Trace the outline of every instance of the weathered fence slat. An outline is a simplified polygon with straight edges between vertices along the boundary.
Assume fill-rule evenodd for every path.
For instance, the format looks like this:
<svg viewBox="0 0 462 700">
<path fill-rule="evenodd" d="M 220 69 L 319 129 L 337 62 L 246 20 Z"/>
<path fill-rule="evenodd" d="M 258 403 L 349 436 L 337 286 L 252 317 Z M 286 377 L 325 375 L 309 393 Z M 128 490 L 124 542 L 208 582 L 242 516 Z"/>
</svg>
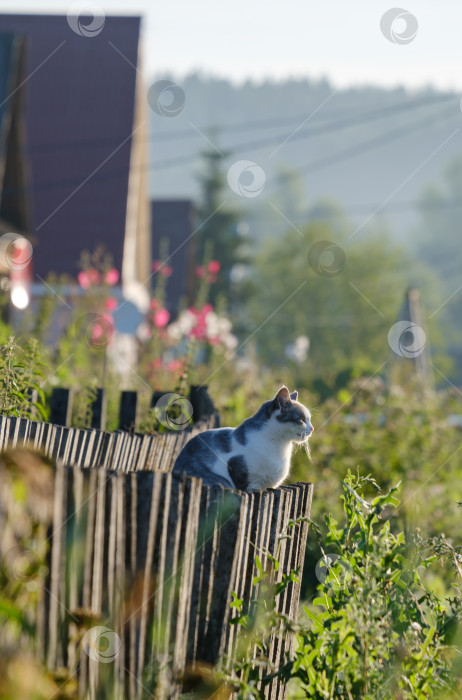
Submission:
<svg viewBox="0 0 462 700">
<path fill-rule="evenodd" d="M 99 666 L 82 652 L 82 616 L 95 625 L 108 625 L 120 639 L 120 651 L 110 668 L 118 682 L 114 697 L 137 700 L 141 697 L 141 679 L 165 666 L 172 672 L 163 679 L 172 699 L 181 692 L 181 677 L 187 666 L 201 662 L 216 663 L 224 655 L 232 658 L 240 633 L 239 626 L 230 626 L 232 591 L 251 609 L 260 590 L 251 583 L 256 572 L 254 555 L 258 555 L 264 567 L 270 566 L 266 553 L 278 557 L 279 571 L 273 576 L 276 582 L 293 569 L 302 569 L 313 486 L 302 484 L 260 493 L 245 493 L 203 486 L 201 480 L 169 474 L 175 452 L 201 428 L 195 425 L 193 430 L 140 436 L 121 431 L 110 434 L 94 429 L 86 430 L 40 424 L 22 419 L 0 417 L 0 444 L 33 445 L 55 460 L 61 457 L 75 466 L 57 465 L 55 483 L 55 509 L 51 537 L 49 586 L 41 614 L 46 624 L 44 650 L 50 670 L 63 666 L 77 670 L 81 695 L 98 698 Z M 292 581 L 277 601 L 277 610 L 295 620 L 301 586 Z M 270 648 L 270 660 L 278 667 L 292 647 L 290 635 L 274 636 Z M 266 698 L 284 700 L 286 689 L 277 678 L 267 687 Z"/>
<path fill-rule="evenodd" d="M 70 426 L 71 422 L 73 399 L 73 390 L 70 389 L 54 387 L 50 399 L 50 423 L 63 426 Z"/>
<path fill-rule="evenodd" d="M 118 424 L 119 430 L 133 432 L 136 426 L 138 393 L 134 391 L 122 391 L 120 404 Z"/>
</svg>

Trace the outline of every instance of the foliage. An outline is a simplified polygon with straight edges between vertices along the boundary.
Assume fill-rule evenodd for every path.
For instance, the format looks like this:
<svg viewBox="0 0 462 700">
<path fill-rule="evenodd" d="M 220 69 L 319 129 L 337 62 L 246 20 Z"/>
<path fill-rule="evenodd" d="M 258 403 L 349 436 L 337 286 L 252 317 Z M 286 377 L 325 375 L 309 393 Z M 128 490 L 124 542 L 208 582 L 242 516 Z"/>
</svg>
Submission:
<svg viewBox="0 0 462 700">
<path fill-rule="evenodd" d="M 460 447 L 460 430 L 452 424 L 451 417 L 460 414 L 460 400 L 456 391 L 423 392 L 411 384 L 406 388 L 395 386 L 388 387 L 380 376 L 357 378 L 333 397 L 312 409 L 312 420 L 315 430 L 311 438 L 311 463 L 307 463 L 306 456 L 301 452 L 295 453 L 292 479 L 315 482 L 317 495 L 313 502 L 313 518 L 320 517 L 322 513 L 334 509 L 334 514 L 339 516 L 335 497 L 338 492 L 338 485 L 346 469 L 370 473 L 383 488 L 388 488 L 402 479 L 403 498 L 398 513 L 401 525 L 405 528 L 421 527 L 428 536 L 435 536 L 442 532 L 453 532 L 455 523 L 459 517 L 455 501 L 462 496 L 459 486 L 462 469 L 462 451 Z M 313 407 L 309 396 L 302 392 L 301 400 Z"/>
<path fill-rule="evenodd" d="M 340 525 L 331 514 L 326 515 L 327 534 L 320 539 L 323 556 L 318 572 L 321 582 L 318 586 L 317 596 L 305 610 L 309 623 L 300 627 L 293 669 L 293 675 L 308 698 L 419 698 L 434 697 L 437 692 L 457 693 L 461 680 L 452 674 L 452 663 L 457 654 L 456 648 L 452 646 L 458 621 L 462 620 L 462 602 L 460 582 L 453 591 L 455 596 L 444 603 L 425 587 L 422 572 L 440 558 L 440 552 L 433 541 L 424 541 L 416 534 L 393 533 L 389 519 L 390 509 L 397 508 L 396 487 L 368 501 L 361 495 L 366 486 L 379 487 L 371 477 L 354 477 L 350 471 L 343 484 L 344 525 Z"/>
<path fill-rule="evenodd" d="M 225 295 L 226 305 L 232 307 L 240 299 L 247 298 L 252 289 L 248 285 L 236 287 L 232 279 L 232 271 L 234 266 L 244 264 L 248 262 L 241 237 L 238 232 L 238 212 L 230 207 L 227 201 L 228 195 L 224 193 L 225 183 L 225 177 L 221 169 L 223 156 L 214 150 L 209 150 L 202 153 L 204 166 L 203 171 L 199 179 L 201 187 L 201 202 L 198 208 L 199 222 L 198 230 L 199 244 L 199 259 L 203 258 L 208 246 L 212 246 L 212 255 L 219 257 L 221 268 L 218 273 L 216 283 L 211 291 L 211 300 L 215 305 L 221 296 Z"/>
<path fill-rule="evenodd" d="M 391 242 L 383 232 L 358 241 L 349 240 L 344 230 L 339 231 L 329 224 L 311 221 L 300 233 L 292 229 L 279 238 L 265 241 L 255 261 L 255 283 L 258 291 L 248 309 L 254 324 L 259 330 L 257 338 L 259 358 L 267 365 L 292 367 L 287 348 L 300 336 L 308 336 L 310 343 L 307 359 L 300 367 L 300 373 L 313 379 L 320 379 L 325 383 L 332 383 L 340 372 L 373 372 L 389 357 L 390 349 L 387 339 L 389 329 L 397 320 L 405 290 L 414 274 L 419 274 L 419 286 L 434 287 L 436 283 L 429 271 L 411 265 L 401 249 Z M 432 320 L 430 328 L 433 346 L 440 347 L 445 341 L 440 315 Z M 325 241 L 331 242 L 331 251 L 318 254 L 316 246 Z M 328 273 L 331 263 L 335 273 Z M 333 257 L 333 262 L 329 263 L 329 255 Z"/>
<path fill-rule="evenodd" d="M 5 415 L 29 418 L 39 417 L 46 420 L 47 416 L 43 387 L 44 375 L 42 370 L 47 366 L 40 358 L 41 352 L 38 341 L 30 337 L 23 350 L 11 336 L 2 348 L 0 359 L 0 414 Z"/>
<path fill-rule="evenodd" d="M 275 677 L 290 681 L 291 697 L 299 698 L 351 700 L 356 697 L 371 700 L 398 698 L 458 697 L 462 687 L 459 649 L 462 614 L 462 546 L 454 546 L 443 536 L 433 539 L 422 539 L 418 532 L 394 534 L 390 516 L 399 503 L 396 497 L 397 486 L 367 501 L 363 493 L 371 488 L 377 493 L 380 489 L 373 478 L 356 476 L 349 472 L 342 484 L 344 521 L 341 525 L 331 513 L 325 516 L 327 531 L 324 536 L 318 526 L 312 523 L 323 556 L 316 568 L 319 583 L 314 600 L 305 606 L 305 618 L 296 623 L 275 613 L 274 600 L 290 579 L 295 581 L 297 572 L 293 572 L 277 586 L 269 584 L 278 568 L 277 557 L 272 558 L 272 570 L 263 570 L 260 560 L 256 560 L 258 574 L 254 579 L 254 586 L 266 582 L 260 593 L 256 607 L 249 613 L 243 610 L 243 601 L 234 597 L 231 604 L 236 613 L 231 623 L 244 627 L 243 647 L 238 647 L 233 673 L 227 678 L 238 691 L 238 698 L 265 698 L 265 685 Z M 434 595 L 425 585 L 422 574 L 428 569 L 444 562 L 445 556 L 451 559 L 458 581 L 453 583 L 452 595 L 443 600 Z M 271 635 L 296 634 L 295 652 L 281 660 L 276 669 L 272 666 L 269 654 Z"/>
</svg>

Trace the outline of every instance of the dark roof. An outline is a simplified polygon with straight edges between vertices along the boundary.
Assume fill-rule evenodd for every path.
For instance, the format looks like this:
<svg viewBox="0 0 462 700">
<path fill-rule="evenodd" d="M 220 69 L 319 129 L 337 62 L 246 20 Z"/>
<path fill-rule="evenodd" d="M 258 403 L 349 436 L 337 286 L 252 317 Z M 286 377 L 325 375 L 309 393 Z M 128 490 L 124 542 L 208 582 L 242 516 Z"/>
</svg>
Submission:
<svg viewBox="0 0 462 700">
<path fill-rule="evenodd" d="M 128 62 L 137 65 L 140 22 L 139 17 L 107 17 L 102 31 L 97 36 L 85 37 L 71 31 L 66 16 L 32 15 L 0 15 L 0 32 L 11 32 L 24 36 L 26 57 L 24 93 L 26 132 L 26 154 L 30 172 L 31 236 L 35 237 L 34 246 L 34 271 L 43 277 L 51 270 L 76 276 L 80 254 L 83 249 L 93 250 L 100 242 L 112 254 L 115 266 L 121 270 L 125 229 L 126 207 L 132 131 L 134 123 L 134 102 L 137 72 Z"/>
<path fill-rule="evenodd" d="M 21 117 L 23 113 L 22 92 L 20 88 L 25 78 L 25 47 L 23 38 L 13 33 L 0 33 L 0 217 L 3 221 L 0 225 L 0 230 L 14 231 L 23 233 L 27 233 L 30 227 L 25 166 L 23 155 L 24 151 L 24 124 Z"/>
<path fill-rule="evenodd" d="M 168 243 L 168 249 L 167 258 L 172 257 L 167 263 L 174 269 L 167 282 L 166 291 L 166 303 L 170 313 L 176 313 L 181 298 L 186 296 L 190 304 L 193 300 L 196 285 L 195 270 L 196 262 L 197 238 L 194 233 L 195 225 L 195 212 L 193 204 L 190 200 L 170 200 L 153 200 L 151 204 L 152 248 L 153 260 L 160 259 L 161 242 L 164 238 Z M 154 276 L 152 283 L 155 288 L 156 280 Z"/>
</svg>

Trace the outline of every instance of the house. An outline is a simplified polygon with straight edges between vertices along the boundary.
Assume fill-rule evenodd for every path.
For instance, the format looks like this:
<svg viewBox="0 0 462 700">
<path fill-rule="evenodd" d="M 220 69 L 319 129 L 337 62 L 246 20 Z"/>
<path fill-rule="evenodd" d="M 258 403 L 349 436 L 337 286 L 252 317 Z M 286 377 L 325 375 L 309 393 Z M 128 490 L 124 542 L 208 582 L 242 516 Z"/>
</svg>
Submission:
<svg viewBox="0 0 462 700">
<path fill-rule="evenodd" d="M 102 245 L 112 257 L 114 266 L 120 271 L 123 296 L 146 301 L 150 287 L 151 239 L 147 157 L 148 122 L 146 93 L 140 77 L 140 17 L 104 17 L 97 33 L 85 31 L 93 19 L 80 17 L 69 22 L 67 15 L 1 14 L 0 19 L 1 102 L 0 181 L 1 188 L 0 219 L 6 219 L 6 228 L 25 232 L 33 247 L 32 272 L 34 282 L 39 288 L 49 273 L 64 274 L 76 279 L 81 252 Z"/>
<path fill-rule="evenodd" d="M 196 234 L 197 217 L 193 203 L 186 199 L 173 199 L 169 200 L 152 200 L 151 205 L 152 239 L 152 249 L 155 268 L 157 260 L 164 259 L 172 270 L 171 274 L 168 278 L 166 288 L 166 305 L 172 317 L 176 314 L 181 300 L 186 300 L 189 304 L 193 304 L 197 283 L 196 271 L 197 257 L 197 238 Z"/>
</svg>

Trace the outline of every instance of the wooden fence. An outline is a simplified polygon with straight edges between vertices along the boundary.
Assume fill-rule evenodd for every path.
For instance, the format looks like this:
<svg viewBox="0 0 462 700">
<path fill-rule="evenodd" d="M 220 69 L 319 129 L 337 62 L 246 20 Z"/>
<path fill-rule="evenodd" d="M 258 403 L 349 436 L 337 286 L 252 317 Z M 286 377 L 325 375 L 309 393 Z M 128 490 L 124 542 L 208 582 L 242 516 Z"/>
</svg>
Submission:
<svg viewBox="0 0 462 700">
<path fill-rule="evenodd" d="M 243 600 L 248 611 L 258 597 L 258 588 L 253 586 L 256 553 L 266 567 L 268 553 L 279 558 L 279 570 L 273 573 L 276 582 L 295 569 L 302 573 L 313 485 L 301 484 L 251 494 L 204 486 L 200 479 L 175 476 L 169 472 L 180 447 L 198 431 L 207 427 L 207 421 L 179 433 L 144 435 L 68 428 L 21 419 L 0 417 L 0 447 L 28 445 L 47 455 L 55 464 L 53 517 L 49 529 L 49 569 L 39 613 L 40 647 L 49 669 L 64 668 L 78 679 L 80 695 L 91 698 L 178 698 L 186 669 L 203 664 L 215 665 L 219 659 L 232 658 L 241 628 L 230 625 L 232 592 Z M 277 599 L 277 610 L 295 620 L 299 601 L 299 584 L 293 580 Z M 268 660 L 277 667 L 291 648 L 291 636 L 273 636 Z M 267 698 L 284 699 L 286 689 L 276 677 L 266 689 Z M 93 646 L 96 634 L 108 642 L 108 655 L 104 658 Z M 104 695 L 101 687 L 113 687 L 112 695 Z"/>
<path fill-rule="evenodd" d="M 219 417 L 210 397 L 206 386 L 191 386 L 187 400 L 193 423 L 206 418 L 210 421 L 212 427 L 218 427 Z M 49 402 L 50 416 L 50 423 L 55 425 L 70 426 L 75 392 L 74 389 L 54 387 L 51 393 Z M 118 430 L 135 432 L 138 422 L 138 393 L 134 391 L 121 391 L 120 398 L 118 420 Z M 106 427 L 106 405 L 107 399 L 105 390 L 97 387 L 90 409 L 90 428 L 104 430 Z M 173 392 L 154 391 L 151 398 L 150 407 L 154 408 L 159 400 L 167 395 L 172 396 L 179 396 Z M 36 400 L 36 392 L 31 392 L 30 397 L 32 401 Z"/>
</svg>

